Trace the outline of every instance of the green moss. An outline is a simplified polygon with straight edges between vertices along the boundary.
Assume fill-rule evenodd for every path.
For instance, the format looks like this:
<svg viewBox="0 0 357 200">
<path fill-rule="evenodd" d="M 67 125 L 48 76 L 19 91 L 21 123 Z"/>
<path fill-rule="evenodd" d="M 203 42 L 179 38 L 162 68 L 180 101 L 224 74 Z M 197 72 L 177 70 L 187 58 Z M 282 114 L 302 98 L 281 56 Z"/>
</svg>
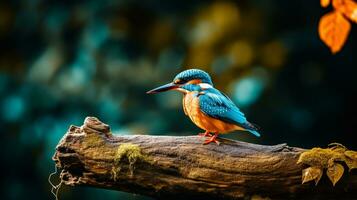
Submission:
<svg viewBox="0 0 357 200">
<path fill-rule="evenodd" d="M 334 151 L 330 149 L 314 148 L 305 152 L 300 155 L 298 163 L 303 163 L 308 165 L 313 166 L 324 168 L 327 168 L 329 160 L 333 158 L 337 158 L 341 156 L 340 153 Z"/>
<path fill-rule="evenodd" d="M 119 161 L 125 157 L 129 160 L 129 163 L 134 163 L 138 160 L 142 160 L 146 157 L 142 154 L 141 149 L 138 145 L 137 145 L 129 143 L 124 143 L 119 146 L 116 152 L 114 160 L 116 163 L 121 162 Z"/>
<path fill-rule="evenodd" d="M 147 162 L 149 157 L 143 154 L 141 149 L 138 145 L 130 143 L 124 143 L 119 146 L 115 154 L 114 159 L 114 163 L 115 167 L 113 167 L 112 171 L 115 182 L 117 178 L 117 174 L 121 171 L 121 162 L 125 160 L 129 161 L 129 167 L 130 175 L 132 176 L 134 172 L 135 166 L 134 164 L 138 162 Z"/>
<path fill-rule="evenodd" d="M 87 148 L 90 147 L 100 147 L 104 146 L 105 141 L 104 141 L 102 137 L 96 134 L 87 134 L 83 144 L 83 146 Z"/>
<path fill-rule="evenodd" d="M 303 170 L 302 179 L 302 183 L 308 182 L 314 180 L 317 185 L 325 168 L 326 170 L 327 175 L 333 184 L 334 186 L 338 181 L 342 177 L 344 169 L 342 165 L 337 162 L 343 162 L 347 165 L 350 170 L 357 168 L 357 152 L 349 150 L 342 145 L 337 143 L 329 144 L 329 148 L 314 148 L 310 150 L 303 152 L 300 156 L 298 162 L 299 163 L 311 166 Z"/>
</svg>

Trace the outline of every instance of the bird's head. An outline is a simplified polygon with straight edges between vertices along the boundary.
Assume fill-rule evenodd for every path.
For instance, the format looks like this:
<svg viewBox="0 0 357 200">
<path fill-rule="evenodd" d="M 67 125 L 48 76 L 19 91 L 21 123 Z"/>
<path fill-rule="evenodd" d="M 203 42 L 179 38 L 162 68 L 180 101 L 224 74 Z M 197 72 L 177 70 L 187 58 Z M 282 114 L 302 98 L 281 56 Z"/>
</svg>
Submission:
<svg viewBox="0 0 357 200">
<path fill-rule="evenodd" d="M 177 74 L 173 81 L 169 83 L 156 88 L 147 92 L 149 94 L 163 92 L 171 90 L 175 90 L 179 91 L 183 93 L 187 93 L 189 91 L 193 91 L 213 87 L 213 84 L 211 78 L 208 73 L 202 70 L 198 69 L 190 69 L 184 71 Z"/>
</svg>

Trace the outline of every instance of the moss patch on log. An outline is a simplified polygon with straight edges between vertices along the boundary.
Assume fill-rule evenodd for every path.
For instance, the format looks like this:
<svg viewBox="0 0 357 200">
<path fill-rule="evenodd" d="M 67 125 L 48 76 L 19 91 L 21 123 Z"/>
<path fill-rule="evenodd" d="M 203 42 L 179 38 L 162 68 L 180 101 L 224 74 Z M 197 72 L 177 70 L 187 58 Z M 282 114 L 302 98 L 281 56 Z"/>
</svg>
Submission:
<svg viewBox="0 0 357 200">
<path fill-rule="evenodd" d="M 328 177 L 334 186 L 339 180 L 342 176 L 344 172 L 344 167 L 340 164 L 344 162 L 350 170 L 357 168 L 357 152 L 349 150 L 344 146 L 337 143 L 333 143 L 328 146 L 330 147 L 324 149 L 322 148 L 314 148 L 310 150 L 306 151 L 301 154 L 297 163 L 302 163 L 310 166 L 302 171 L 302 183 L 308 182 L 314 180 L 316 185 L 317 185 L 323 173 L 323 170 L 326 169 L 326 173 Z"/>
<path fill-rule="evenodd" d="M 85 136 L 86 138 L 83 143 L 83 147 L 86 148 L 92 148 L 97 147 L 104 146 L 105 142 L 102 136 L 94 134 L 88 134 Z"/>
<path fill-rule="evenodd" d="M 113 178 L 116 182 L 118 176 L 117 176 L 120 172 L 122 168 L 121 166 L 122 162 L 122 161 L 127 160 L 129 163 L 129 167 L 130 175 L 132 176 L 134 172 L 135 168 L 135 163 L 140 162 L 138 161 L 144 162 L 148 161 L 148 156 L 143 154 L 141 149 L 138 145 L 130 143 L 124 143 L 119 146 L 116 151 L 114 158 L 114 166 L 112 170 Z"/>
</svg>

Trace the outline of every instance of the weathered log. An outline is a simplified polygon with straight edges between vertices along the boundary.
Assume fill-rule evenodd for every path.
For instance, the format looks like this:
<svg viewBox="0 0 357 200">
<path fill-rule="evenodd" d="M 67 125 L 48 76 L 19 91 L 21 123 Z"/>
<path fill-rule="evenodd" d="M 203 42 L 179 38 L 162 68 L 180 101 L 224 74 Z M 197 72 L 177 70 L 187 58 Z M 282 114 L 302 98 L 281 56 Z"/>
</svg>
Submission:
<svg viewBox="0 0 357 200">
<path fill-rule="evenodd" d="M 92 117 L 87 117 L 81 127 L 71 126 L 59 143 L 53 158 L 56 164 L 57 168 L 61 170 L 60 177 L 63 183 L 70 186 L 83 185 L 123 191 L 151 196 L 156 198 L 185 199 L 211 199 L 215 198 L 224 199 L 245 199 L 267 197 L 273 199 L 300 198 L 309 199 L 314 198 L 357 198 L 357 176 L 355 172 L 347 173 L 334 187 L 324 176 L 317 186 L 312 182 L 303 184 L 301 182 L 303 164 L 297 164 L 298 156 L 305 150 L 300 148 L 292 147 L 282 144 L 270 146 L 253 144 L 244 142 L 220 139 L 221 145 L 212 144 L 202 145 L 204 139 L 197 136 L 184 136 L 180 137 L 139 135 L 130 136 L 112 135 L 109 126 Z"/>
</svg>

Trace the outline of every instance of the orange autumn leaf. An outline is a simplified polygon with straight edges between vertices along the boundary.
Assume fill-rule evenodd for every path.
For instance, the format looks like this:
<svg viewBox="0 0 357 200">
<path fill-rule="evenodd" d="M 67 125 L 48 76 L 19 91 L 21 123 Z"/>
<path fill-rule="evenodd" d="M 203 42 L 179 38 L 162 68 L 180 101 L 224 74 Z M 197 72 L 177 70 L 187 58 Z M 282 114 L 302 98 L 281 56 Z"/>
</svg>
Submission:
<svg viewBox="0 0 357 200">
<path fill-rule="evenodd" d="M 319 35 L 322 41 L 330 48 L 331 52 L 335 54 L 336 53 L 341 50 L 341 49 L 346 41 L 347 38 L 351 27 L 350 23 L 344 18 L 340 12 L 334 10 L 334 11 L 328 13 L 321 17 L 318 29 Z"/>
<path fill-rule="evenodd" d="M 330 0 L 320 0 L 320 4 L 322 7 L 326 7 L 330 4 Z"/>
<path fill-rule="evenodd" d="M 357 23 L 357 3 L 352 0 L 333 0 L 333 7 L 337 10 L 344 14 L 346 17 L 352 21 Z"/>
</svg>

